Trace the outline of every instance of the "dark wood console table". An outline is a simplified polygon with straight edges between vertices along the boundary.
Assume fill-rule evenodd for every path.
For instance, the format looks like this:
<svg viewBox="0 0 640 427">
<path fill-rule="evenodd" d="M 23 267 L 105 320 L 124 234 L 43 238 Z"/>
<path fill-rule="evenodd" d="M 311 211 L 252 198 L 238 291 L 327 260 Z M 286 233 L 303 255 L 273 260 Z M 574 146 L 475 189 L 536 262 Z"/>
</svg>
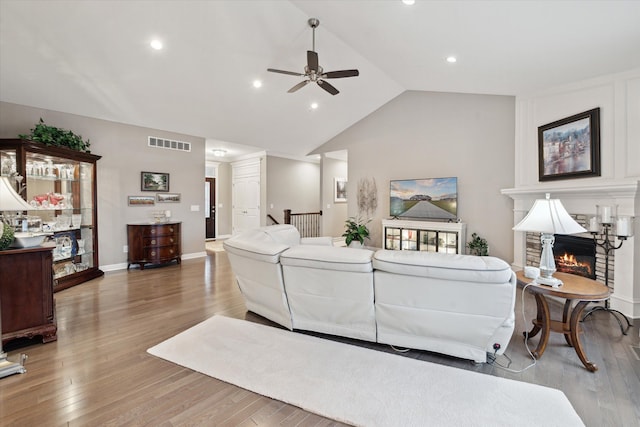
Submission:
<svg viewBox="0 0 640 427">
<path fill-rule="evenodd" d="M 533 323 L 533 328 L 528 334 L 529 339 L 542 332 L 537 348 L 532 353 L 538 360 L 545 351 L 549 338 L 550 332 L 563 333 L 568 345 L 574 348 L 578 356 L 588 371 L 594 372 L 598 369 L 596 365 L 588 360 L 580 340 L 581 327 L 579 322 L 583 311 L 590 302 L 606 300 L 609 296 L 609 289 L 603 284 L 591 279 L 576 275 L 564 273 L 555 273 L 553 276 L 563 281 L 563 285 L 557 288 L 535 284 L 528 286 L 527 290 L 535 296 L 537 307 L 537 316 Z M 549 307 L 545 295 L 553 296 L 565 299 L 562 321 L 551 320 Z M 518 281 L 523 285 L 530 283 L 531 279 L 525 277 L 523 270 L 516 273 Z M 572 302 L 576 300 L 576 306 L 572 309 Z"/>
<path fill-rule="evenodd" d="M 15 338 L 41 336 L 44 343 L 57 340 L 57 331 L 53 292 L 53 279 L 52 266 L 53 260 L 52 247 L 42 246 L 35 248 L 0 250 L 0 290 L 2 337 L 2 344 Z"/>
</svg>

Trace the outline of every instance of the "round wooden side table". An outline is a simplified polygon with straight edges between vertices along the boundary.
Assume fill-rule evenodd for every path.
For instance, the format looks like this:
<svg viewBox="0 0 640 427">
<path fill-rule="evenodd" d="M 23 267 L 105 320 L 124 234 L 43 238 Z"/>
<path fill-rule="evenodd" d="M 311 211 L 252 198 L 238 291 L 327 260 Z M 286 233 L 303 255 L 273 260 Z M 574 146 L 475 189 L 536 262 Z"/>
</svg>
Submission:
<svg viewBox="0 0 640 427">
<path fill-rule="evenodd" d="M 524 332 L 525 338 L 531 338 L 542 332 L 537 348 L 532 353 L 535 358 L 539 359 L 545 351 L 549 338 L 550 332 L 563 333 L 568 345 L 574 348 L 578 356 L 588 371 L 594 372 L 598 369 L 596 365 L 588 360 L 578 334 L 583 332 L 579 322 L 583 311 L 590 302 L 605 300 L 609 298 L 609 289 L 603 284 L 585 277 L 566 273 L 555 273 L 553 276 L 563 281 L 563 285 L 557 288 L 544 285 L 532 284 L 525 289 L 534 295 L 537 306 L 537 314 L 536 319 L 532 321 L 533 327 L 529 333 Z M 549 307 L 545 295 L 553 296 L 565 299 L 562 321 L 551 320 Z M 523 271 L 518 271 L 516 275 L 519 282 L 524 285 L 531 283 L 531 279 L 525 277 Z M 573 301 L 577 302 L 572 310 Z"/>
</svg>

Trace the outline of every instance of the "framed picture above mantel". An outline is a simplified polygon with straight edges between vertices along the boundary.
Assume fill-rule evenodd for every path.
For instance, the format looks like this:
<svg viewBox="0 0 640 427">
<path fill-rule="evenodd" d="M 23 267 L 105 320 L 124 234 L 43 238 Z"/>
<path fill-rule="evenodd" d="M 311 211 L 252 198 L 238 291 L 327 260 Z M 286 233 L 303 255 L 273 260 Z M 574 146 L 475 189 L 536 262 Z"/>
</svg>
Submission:
<svg viewBox="0 0 640 427">
<path fill-rule="evenodd" d="M 595 176 L 600 176 L 600 137 L 599 108 L 597 108 L 538 127 L 539 177 L 539 181 L 559 180 Z"/>
</svg>

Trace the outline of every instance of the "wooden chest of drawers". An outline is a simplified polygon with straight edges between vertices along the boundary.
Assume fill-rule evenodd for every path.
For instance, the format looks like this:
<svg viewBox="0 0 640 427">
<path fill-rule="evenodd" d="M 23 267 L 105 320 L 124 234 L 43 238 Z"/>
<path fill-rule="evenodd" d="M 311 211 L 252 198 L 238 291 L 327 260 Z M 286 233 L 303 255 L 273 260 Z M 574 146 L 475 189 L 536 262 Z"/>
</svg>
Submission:
<svg viewBox="0 0 640 427">
<path fill-rule="evenodd" d="M 147 224 L 127 224 L 128 248 L 128 268 L 133 264 L 139 264 L 141 269 L 144 269 L 145 264 L 161 264 L 170 262 L 176 260 L 179 265 L 181 261 L 181 222 L 168 222 L 170 223 Z"/>
</svg>

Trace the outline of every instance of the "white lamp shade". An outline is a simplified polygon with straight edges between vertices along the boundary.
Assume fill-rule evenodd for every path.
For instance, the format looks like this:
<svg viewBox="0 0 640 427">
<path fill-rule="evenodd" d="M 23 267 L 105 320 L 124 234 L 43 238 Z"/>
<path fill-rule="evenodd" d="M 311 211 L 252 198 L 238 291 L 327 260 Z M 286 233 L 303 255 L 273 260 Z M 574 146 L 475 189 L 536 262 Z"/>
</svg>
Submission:
<svg viewBox="0 0 640 427">
<path fill-rule="evenodd" d="M 559 199 L 550 199 L 548 192 L 545 199 L 538 199 L 523 220 L 512 229 L 518 231 L 522 231 L 537 232 L 549 234 L 574 234 L 588 231 L 578 224 L 567 212 Z"/>
<path fill-rule="evenodd" d="M 18 193 L 14 190 L 8 178 L 6 177 L 0 177 L 0 211 L 20 211 L 29 210 L 33 209 L 25 200 L 20 197 Z"/>
</svg>

